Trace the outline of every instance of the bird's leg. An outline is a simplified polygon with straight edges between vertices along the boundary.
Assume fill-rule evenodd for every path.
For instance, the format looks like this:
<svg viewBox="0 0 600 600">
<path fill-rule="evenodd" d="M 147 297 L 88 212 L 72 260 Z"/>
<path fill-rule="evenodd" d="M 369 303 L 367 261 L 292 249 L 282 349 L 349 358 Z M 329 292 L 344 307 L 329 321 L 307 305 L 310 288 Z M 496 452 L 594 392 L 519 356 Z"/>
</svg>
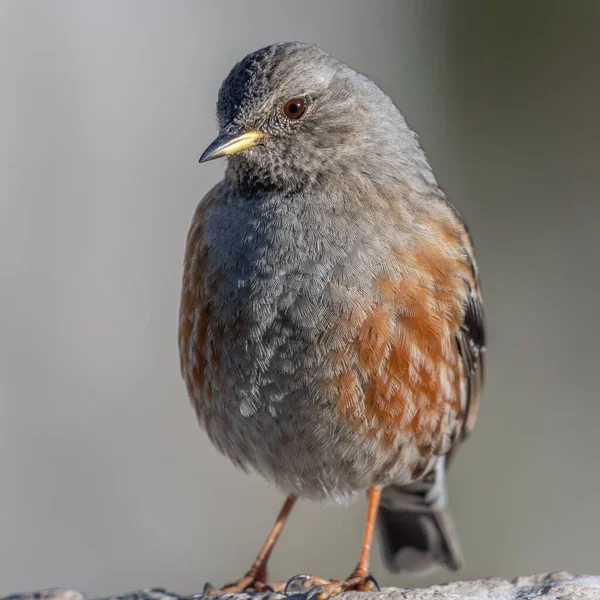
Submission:
<svg viewBox="0 0 600 600">
<path fill-rule="evenodd" d="M 346 580 L 326 580 L 311 576 L 298 576 L 289 581 L 286 587 L 286 592 L 305 591 L 310 588 L 309 598 L 316 600 L 325 600 L 342 592 L 350 590 L 367 591 L 379 587 L 369 572 L 370 553 L 381 495 L 381 488 L 374 487 L 369 489 L 368 506 L 362 545 L 359 560 L 353 572 Z"/>
<path fill-rule="evenodd" d="M 272 528 L 256 558 L 245 576 L 235 582 L 226 585 L 221 588 L 212 588 L 208 583 L 205 587 L 204 595 L 223 593 L 241 593 L 248 589 L 253 589 L 258 592 L 271 590 L 276 591 L 282 590 L 285 585 L 284 583 L 270 585 L 266 583 L 267 571 L 267 563 L 277 540 L 285 524 L 293 506 L 296 500 L 295 496 L 290 495 L 286 500 Z"/>
</svg>

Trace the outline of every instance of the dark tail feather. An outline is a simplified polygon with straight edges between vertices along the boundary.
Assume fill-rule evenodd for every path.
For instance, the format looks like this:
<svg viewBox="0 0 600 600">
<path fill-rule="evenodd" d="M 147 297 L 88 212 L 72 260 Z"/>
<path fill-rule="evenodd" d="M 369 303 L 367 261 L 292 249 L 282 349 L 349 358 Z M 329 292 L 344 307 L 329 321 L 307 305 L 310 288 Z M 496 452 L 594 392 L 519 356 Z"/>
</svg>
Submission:
<svg viewBox="0 0 600 600">
<path fill-rule="evenodd" d="M 378 515 L 378 523 L 384 563 L 393 572 L 407 571 L 418 574 L 424 574 L 443 566 L 454 571 L 462 568 L 462 558 L 459 544 L 451 518 L 446 508 L 445 462 L 443 458 L 437 460 L 436 467 L 420 481 L 406 486 L 391 486 L 383 489 L 382 500 Z"/>
</svg>

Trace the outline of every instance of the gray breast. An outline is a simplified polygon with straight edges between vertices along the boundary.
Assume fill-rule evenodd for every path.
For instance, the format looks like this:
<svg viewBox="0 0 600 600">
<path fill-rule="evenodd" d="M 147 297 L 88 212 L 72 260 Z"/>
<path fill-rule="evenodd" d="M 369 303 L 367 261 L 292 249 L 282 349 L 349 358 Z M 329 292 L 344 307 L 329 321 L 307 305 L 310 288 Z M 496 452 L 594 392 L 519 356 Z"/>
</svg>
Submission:
<svg viewBox="0 0 600 600">
<path fill-rule="evenodd" d="M 401 461 L 395 448 L 382 449 L 376 439 L 367 439 L 349 423 L 342 421 L 326 390 L 330 377 L 327 356 L 344 345 L 344 339 L 335 339 L 335 324 L 357 307 L 369 313 L 377 298 L 373 277 L 380 274 L 399 281 L 402 261 L 392 259 L 391 248 L 409 248 L 412 237 L 402 219 L 381 219 L 376 210 L 364 211 L 368 218 L 346 206 L 340 211 L 323 197 L 245 199 L 230 197 L 227 201 L 212 204 L 203 235 L 211 248 L 209 269 L 220 272 L 213 297 L 212 319 L 224 334 L 219 353 L 221 384 L 213 390 L 206 426 L 214 444 L 242 468 L 255 470 L 289 492 L 316 497 L 343 496 L 370 486 L 403 481 L 410 476 L 409 461 Z"/>
<path fill-rule="evenodd" d="M 330 291 L 330 283 L 335 277 L 348 278 L 344 271 L 350 253 L 359 251 L 358 232 L 349 227 L 342 216 L 336 221 L 322 218 L 322 208 L 310 199 L 291 203 L 290 199 L 272 198 L 249 201 L 242 199 L 215 207 L 210 217 L 206 232 L 212 249 L 211 268 L 218 269 L 224 274 L 218 290 L 215 305 L 215 318 L 232 331 L 226 336 L 225 369 L 234 388 L 230 390 L 228 402 L 238 402 L 241 414 L 249 414 L 263 404 L 275 403 L 307 383 L 308 375 L 320 357 L 314 343 L 315 335 L 336 317 L 336 307 Z"/>
</svg>

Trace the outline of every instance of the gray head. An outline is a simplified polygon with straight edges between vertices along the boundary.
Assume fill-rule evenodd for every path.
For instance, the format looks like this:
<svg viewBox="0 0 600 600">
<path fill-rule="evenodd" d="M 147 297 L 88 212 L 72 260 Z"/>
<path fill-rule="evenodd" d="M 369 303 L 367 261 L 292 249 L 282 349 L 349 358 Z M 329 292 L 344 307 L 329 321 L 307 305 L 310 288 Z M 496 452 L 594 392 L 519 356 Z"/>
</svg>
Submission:
<svg viewBox="0 0 600 600">
<path fill-rule="evenodd" d="M 274 190 L 283 194 L 296 192 L 321 183 L 325 176 L 359 168 L 367 170 L 373 165 L 375 171 L 381 172 L 382 162 L 391 161 L 397 171 L 402 153 L 417 154 L 426 162 L 414 135 L 390 99 L 370 80 L 313 45 L 298 43 L 282 43 L 269 46 L 250 54 L 234 66 L 220 88 L 217 106 L 217 115 L 221 133 L 202 155 L 200 162 L 223 156 L 230 157 L 226 177 L 240 188 Z"/>
</svg>

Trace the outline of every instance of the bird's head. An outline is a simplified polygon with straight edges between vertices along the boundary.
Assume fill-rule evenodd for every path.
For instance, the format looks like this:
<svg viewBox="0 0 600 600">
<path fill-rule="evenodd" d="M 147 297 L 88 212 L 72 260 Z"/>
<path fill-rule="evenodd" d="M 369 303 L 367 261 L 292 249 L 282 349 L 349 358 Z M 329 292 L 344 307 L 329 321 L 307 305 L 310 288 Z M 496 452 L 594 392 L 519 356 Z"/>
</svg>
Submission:
<svg viewBox="0 0 600 600">
<path fill-rule="evenodd" d="M 230 158 L 226 175 L 240 187 L 273 190 L 283 193 L 298 191 L 319 183 L 328 174 L 339 174 L 366 164 L 373 155 L 386 153 L 389 149 L 386 140 L 390 129 L 398 128 L 391 121 L 403 119 L 388 97 L 372 82 L 314 45 L 299 43 L 284 43 L 272 45 L 252 53 L 235 65 L 221 86 L 217 104 L 217 115 L 221 132 L 203 153 L 200 163 L 223 156 Z"/>
</svg>

